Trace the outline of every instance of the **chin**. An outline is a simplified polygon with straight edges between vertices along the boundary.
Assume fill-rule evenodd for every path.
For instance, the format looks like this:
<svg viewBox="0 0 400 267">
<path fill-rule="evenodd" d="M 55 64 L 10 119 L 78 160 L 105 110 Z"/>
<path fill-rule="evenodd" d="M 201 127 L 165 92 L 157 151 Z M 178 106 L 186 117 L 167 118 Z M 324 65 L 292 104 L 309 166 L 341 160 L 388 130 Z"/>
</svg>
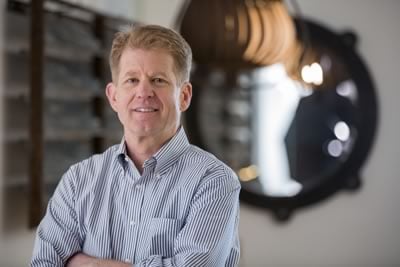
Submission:
<svg viewBox="0 0 400 267">
<path fill-rule="evenodd" d="M 140 137 L 152 136 L 157 135 L 160 131 L 156 129 L 152 128 L 140 128 L 134 127 L 136 128 L 131 128 L 127 131 L 131 134 L 135 136 Z"/>
</svg>

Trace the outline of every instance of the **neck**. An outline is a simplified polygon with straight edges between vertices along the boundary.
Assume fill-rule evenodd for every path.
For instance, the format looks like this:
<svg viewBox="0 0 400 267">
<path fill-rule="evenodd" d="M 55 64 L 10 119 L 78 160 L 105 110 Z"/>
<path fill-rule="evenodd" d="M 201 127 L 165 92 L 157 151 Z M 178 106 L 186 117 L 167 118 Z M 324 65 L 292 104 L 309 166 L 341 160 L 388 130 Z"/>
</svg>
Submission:
<svg viewBox="0 0 400 267">
<path fill-rule="evenodd" d="M 125 133 L 125 140 L 127 148 L 127 153 L 141 174 L 143 170 L 143 165 L 145 161 L 151 157 L 166 143 L 174 136 L 174 135 L 163 138 L 156 137 L 150 136 L 142 136 L 144 137 L 133 136 Z"/>
</svg>

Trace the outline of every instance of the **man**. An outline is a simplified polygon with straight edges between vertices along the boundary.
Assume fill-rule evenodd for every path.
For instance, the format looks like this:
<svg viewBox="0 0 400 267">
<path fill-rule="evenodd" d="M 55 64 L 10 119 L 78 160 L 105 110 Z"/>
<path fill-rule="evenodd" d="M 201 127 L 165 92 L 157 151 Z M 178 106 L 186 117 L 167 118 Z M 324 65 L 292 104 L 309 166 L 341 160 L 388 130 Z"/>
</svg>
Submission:
<svg viewBox="0 0 400 267">
<path fill-rule="evenodd" d="M 214 266 L 237 266 L 239 259 L 239 245 L 238 234 L 239 206 L 238 199 L 240 184 L 232 170 L 210 154 L 190 144 L 180 123 L 181 113 L 189 107 L 192 95 L 192 87 L 189 81 L 192 54 L 189 46 L 181 36 L 172 30 L 157 26 L 141 26 L 117 34 L 114 40 L 110 57 L 110 63 L 113 81 L 106 88 L 106 94 L 111 106 L 117 113 L 124 130 L 124 137 L 120 145 L 113 146 L 100 155 L 96 155 L 71 167 L 62 178 L 49 203 L 46 214 L 38 228 L 31 266 Z"/>
</svg>

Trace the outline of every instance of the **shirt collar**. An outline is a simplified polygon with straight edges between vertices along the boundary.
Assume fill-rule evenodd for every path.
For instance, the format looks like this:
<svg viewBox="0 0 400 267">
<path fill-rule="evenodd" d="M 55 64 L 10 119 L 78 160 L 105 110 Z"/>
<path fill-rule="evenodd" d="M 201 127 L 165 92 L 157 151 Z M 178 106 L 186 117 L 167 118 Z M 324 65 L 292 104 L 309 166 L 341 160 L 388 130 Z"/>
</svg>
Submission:
<svg viewBox="0 0 400 267">
<path fill-rule="evenodd" d="M 155 153 L 153 157 L 155 158 L 157 163 L 155 171 L 160 174 L 161 174 L 171 166 L 175 163 L 182 154 L 189 146 L 189 142 L 187 138 L 186 134 L 182 126 L 181 126 L 176 133 L 167 143 L 163 145 L 159 151 Z"/>
<path fill-rule="evenodd" d="M 121 165 L 124 169 L 125 168 L 126 160 L 127 155 L 126 150 L 125 138 L 123 137 L 121 142 L 120 143 L 116 152 L 118 161 Z"/>
<path fill-rule="evenodd" d="M 161 174 L 176 162 L 179 157 L 187 148 L 190 145 L 185 131 L 182 126 L 181 126 L 175 135 L 154 154 L 152 158 L 156 159 L 156 165 L 155 172 Z M 125 138 L 123 137 L 121 142 L 118 147 L 117 152 L 117 157 L 119 162 L 123 168 L 125 167 L 127 154 Z"/>
</svg>

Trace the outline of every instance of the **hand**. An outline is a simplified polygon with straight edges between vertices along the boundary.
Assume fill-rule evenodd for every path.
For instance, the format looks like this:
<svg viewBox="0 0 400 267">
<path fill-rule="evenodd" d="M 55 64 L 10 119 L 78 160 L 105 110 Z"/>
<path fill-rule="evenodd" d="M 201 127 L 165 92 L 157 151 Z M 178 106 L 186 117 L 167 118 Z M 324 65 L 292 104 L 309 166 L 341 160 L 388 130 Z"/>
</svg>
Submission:
<svg viewBox="0 0 400 267">
<path fill-rule="evenodd" d="M 99 263 L 100 260 L 96 258 L 89 256 L 83 253 L 77 253 L 69 259 L 66 266 L 69 267 L 95 267 L 100 266 Z"/>
<path fill-rule="evenodd" d="M 77 253 L 69 259 L 66 266 L 69 267 L 121 267 L 133 267 L 133 265 L 124 263 L 122 262 L 112 260 L 100 259 L 93 257 L 87 255 L 83 253 Z"/>
</svg>

